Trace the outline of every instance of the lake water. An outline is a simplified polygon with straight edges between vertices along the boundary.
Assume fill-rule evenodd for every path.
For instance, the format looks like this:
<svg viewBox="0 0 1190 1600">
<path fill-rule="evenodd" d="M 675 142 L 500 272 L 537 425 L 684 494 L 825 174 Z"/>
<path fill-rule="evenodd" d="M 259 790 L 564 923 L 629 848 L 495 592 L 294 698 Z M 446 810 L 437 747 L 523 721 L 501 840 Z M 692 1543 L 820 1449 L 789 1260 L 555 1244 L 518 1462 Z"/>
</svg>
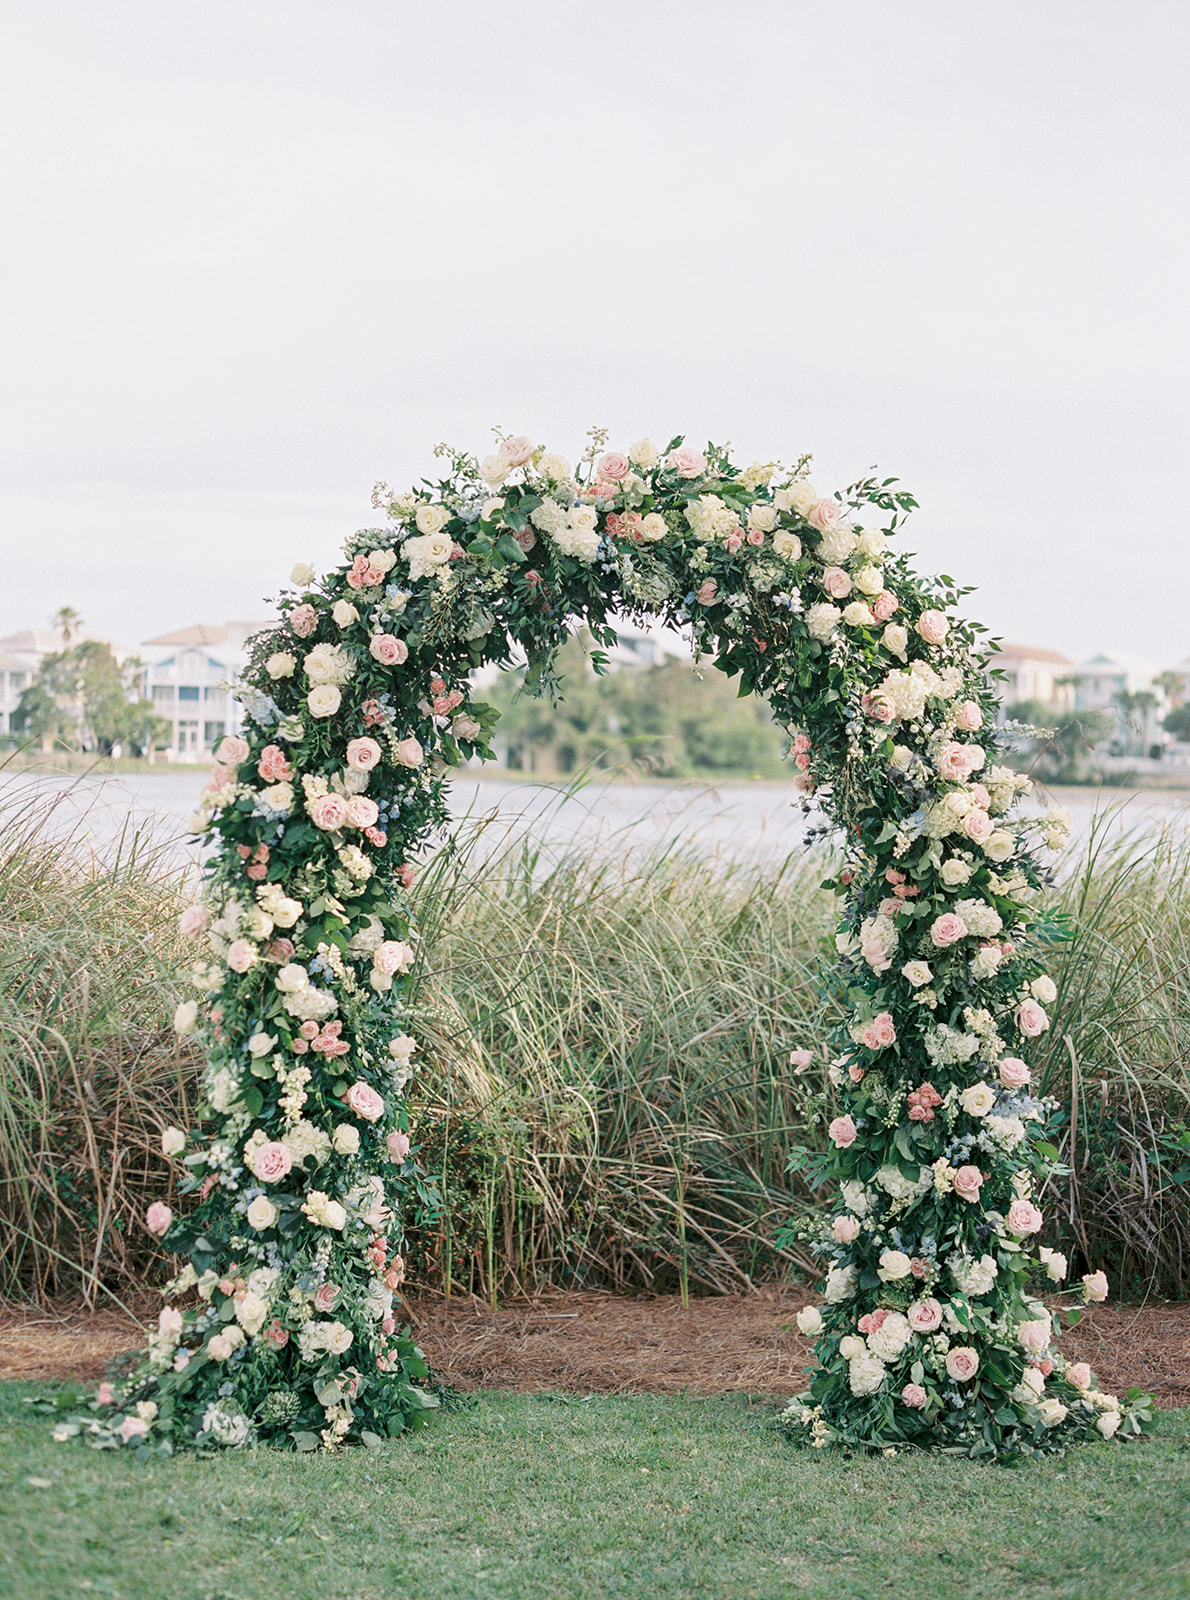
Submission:
<svg viewBox="0 0 1190 1600">
<path fill-rule="evenodd" d="M 801 848 L 815 819 L 804 817 L 796 790 L 780 783 L 737 783 L 718 786 L 641 783 L 591 783 L 579 789 L 464 774 L 451 787 L 451 811 L 458 818 L 484 818 L 493 845 L 508 837 L 531 833 L 535 841 L 554 848 L 571 843 L 625 850 L 684 844 L 706 855 L 732 859 L 779 859 Z M 29 805 L 49 815 L 51 828 L 60 835 L 73 834 L 81 847 L 107 856 L 120 841 L 148 840 L 182 871 L 198 863 L 201 849 L 183 832 L 206 780 L 206 769 L 198 767 L 106 776 L 21 773 L 0 779 L 0 827 Z M 1190 828 L 1190 792 L 1098 792 L 1085 789 L 1053 790 L 1029 803 L 1037 811 L 1057 802 L 1072 809 L 1076 836 L 1085 836 L 1096 813 L 1113 803 L 1112 829 Z"/>
</svg>

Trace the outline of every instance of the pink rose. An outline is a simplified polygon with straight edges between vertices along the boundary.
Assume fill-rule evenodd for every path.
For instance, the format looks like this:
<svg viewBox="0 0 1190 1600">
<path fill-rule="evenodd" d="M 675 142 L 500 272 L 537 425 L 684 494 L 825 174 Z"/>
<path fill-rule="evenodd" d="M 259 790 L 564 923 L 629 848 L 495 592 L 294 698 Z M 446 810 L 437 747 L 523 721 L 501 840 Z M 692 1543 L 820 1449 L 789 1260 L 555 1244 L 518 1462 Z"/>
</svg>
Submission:
<svg viewBox="0 0 1190 1600">
<path fill-rule="evenodd" d="M 274 1183 L 285 1177 L 291 1171 L 293 1163 L 291 1152 L 285 1144 L 279 1141 L 269 1141 L 257 1148 L 252 1155 L 250 1165 L 255 1176 L 263 1183 Z"/>
<path fill-rule="evenodd" d="M 967 935 L 967 927 L 962 918 L 955 913 L 947 912 L 937 918 L 931 926 L 930 933 L 933 944 L 938 948 L 946 948 L 952 946 Z"/>
<path fill-rule="evenodd" d="M 981 1171 L 973 1165 L 965 1165 L 958 1168 L 954 1175 L 953 1185 L 954 1193 L 970 1203 L 978 1200 L 984 1177 Z"/>
<path fill-rule="evenodd" d="M 950 628 L 949 622 L 943 613 L 935 610 L 927 610 L 922 612 L 917 621 L 916 628 L 922 639 L 929 644 L 940 645 L 945 641 Z"/>
<path fill-rule="evenodd" d="M 852 581 L 849 575 L 843 569 L 835 566 L 825 568 L 821 581 L 824 588 L 834 599 L 842 599 L 850 593 L 852 588 Z"/>
<path fill-rule="evenodd" d="M 838 502 L 829 498 L 822 498 L 814 503 L 807 515 L 807 520 L 811 526 L 824 533 L 839 528 L 843 519 L 842 508 Z"/>
<path fill-rule="evenodd" d="M 989 838 L 994 830 L 994 824 L 988 813 L 980 809 L 976 808 L 967 813 L 962 822 L 962 828 L 967 837 L 974 842 L 982 844 Z"/>
<path fill-rule="evenodd" d="M 1082 1277 L 1085 1301 L 1089 1303 L 1102 1303 L 1109 1297 L 1109 1285 L 1108 1280 L 1104 1272 L 1098 1271 Z"/>
<path fill-rule="evenodd" d="M 216 751 L 216 759 L 223 765 L 230 768 L 237 767 L 246 760 L 249 754 L 249 746 L 247 741 L 239 736 L 229 735 L 222 739 Z"/>
<path fill-rule="evenodd" d="M 403 664 L 408 659 L 408 647 L 404 641 L 388 633 L 378 633 L 370 639 L 369 650 L 374 659 L 385 665 Z"/>
<path fill-rule="evenodd" d="M 1016 1014 L 1016 1023 L 1021 1034 L 1029 1039 L 1037 1037 L 1049 1028 L 1049 1018 L 1042 1006 L 1032 999 L 1026 999 L 1018 1008 Z"/>
<path fill-rule="evenodd" d="M 372 1122 L 378 1120 L 384 1113 L 384 1101 L 374 1089 L 363 1081 L 357 1081 L 348 1088 L 344 1097 L 346 1105 L 358 1116 L 365 1120 Z"/>
<path fill-rule="evenodd" d="M 1039 1209 L 1031 1202 L 1023 1199 L 1017 1199 L 1009 1208 L 1006 1221 L 1008 1231 L 1019 1236 L 1024 1236 L 1038 1232 L 1043 1224 L 1043 1216 Z"/>
<path fill-rule="evenodd" d="M 361 829 L 373 827 L 377 822 L 379 814 L 377 803 L 367 795 L 354 795 L 348 801 L 346 807 L 346 821 L 350 826 Z"/>
<path fill-rule="evenodd" d="M 898 609 L 899 601 L 896 595 L 889 591 L 885 590 L 872 601 L 871 609 L 875 620 L 882 623 L 887 621 Z"/>
<path fill-rule="evenodd" d="M 126 1444 L 131 1438 L 147 1436 L 149 1430 L 149 1423 L 140 1417 L 128 1416 L 123 1421 L 119 1430 L 119 1438 Z"/>
<path fill-rule="evenodd" d="M 289 614 L 289 625 L 294 634 L 300 638 L 305 638 L 314 632 L 317 625 L 317 613 L 313 605 L 305 603 L 294 608 Z"/>
<path fill-rule="evenodd" d="M 969 755 L 970 747 L 956 741 L 950 740 L 943 745 L 938 757 L 936 765 L 940 777 L 950 781 L 965 781 L 973 769 Z"/>
<path fill-rule="evenodd" d="M 1017 1330 L 1018 1340 L 1024 1349 L 1034 1355 L 1040 1356 L 1050 1344 L 1052 1336 L 1052 1330 L 1049 1318 L 1030 1321 L 1019 1324 Z"/>
<path fill-rule="evenodd" d="M 890 1012 L 881 1012 L 872 1019 L 869 1028 L 876 1040 L 876 1048 L 884 1048 L 892 1045 L 896 1040 L 896 1034 L 894 1022 Z"/>
<path fill-rule="evenodd" d="M 942 1307 L 936 1299 L 928 1298 L 912 1303 L 908 1309 L 907 1316 L 911 1326 L 916 1332 L 923 1333 L 932 1331 L 941 1326 L 943 1315 Z"/>
<path fill-rule="evenodd" d="M 609 479 L 620 483 L 628 474 L 631 467 L 627 457 L 618 452 L 611 451 L 603 454 L 596 463 L 596 472 L 599 477 Z"/>
<path fill-rule="evenodd" d="M 717 593 L 717 581 L 713 578 L 708 578 L 703 580 L 696 593 L 696 602 L 703 606 L 708 606 L 714 603 Z"/>
<path fill-rule="evenodd" d="M 536 535 L 530 526 L 525 528 L 513 531 L 513 537 L 518 546 L 528 555 L 536 546 L 538 541 Z"/>
<path fill-rule="evenodd" d="M 1023 1088 L 1031 1082 L 1031 1072 L 1027 1064 L 1018 1058 L 1005 1057 L 1000 1060 L 998 1071 L 1000 1082 L 1006 1088 Z"/>
<path fill-rule="evenodd" d="M 534 446 L 528 436 L 522 435 L 504 439 L 499 446 L 499 456 L 513 467 L 519 467 L 529 460 L 533 452 Z"/>
<path fill-rule="evenodd" d="M 275 1350 L 283 1349 L 287 1345 L 290 1336 L 288 1330 L 275 1318 L 264 1331 L 264 1336 L 269 1346 Z"/>
<path fill-rule="evenodd" d="M 764 532 L 759 528 L 750 528 L 746 536 L 746 541 L 749 545 L 754 547 L 762 545 L 764 541 Z"/>
<path fill-rule="evenodd" d="M 691 479 L 701 476 L 707 468 L 707 459 L 704 454 L 688 446 L 683 446 L 670 452 L 664 459 L 664 465 L 684 478 Z"/>
<path fill-rule="evenodd" d="M 858 1131 L 852 1117 L 848 1114 L 833 1119 L 829 1125 L 828 1130 L 829 1137 L 838 1148 L 843 1149 L 850 1147 L 856 1140 Z"/>
<path fill-rule="evenodd" d="M 959 1382 L 967 1382 L 974 1378 L 979 1368 L 979 1358 L 976 1351 L 969 1347 L 954 1347 L 948 1353 L 946 1359 L 946 1368 L 948 1375 Z"/>
<path fill-rule="evenodd" d="M 394 941 L 386 940 L 379 945 L 373 954 L 373 967 L 379 972 L 388 976 L 409 970 L 413 963 L 414 953 L 410 945 L 403 941 Z"/>
<path fill-rule="evenodd" d="M 161 1202 L 154 1202 L 147 1209 L 145 1223 L 148 1230 L 157 1237 L 161 1237 L 168 1231 L 173 1219 L 173 1213 L 171 1207 Z"/>
<path fill-rule="evenodd" d="M 313 1299 L 314 1310 L 323 1313 L 333 1310 L 339 1299 L 341 1291 L 338 1286 L 332 1283 L 322 1283 L 315 1292 Z"/>
<path fill-rule="evenodd" d="M 956 725 L 965 731 L 977 731 L 982 727 L 984 719 L 982 709 L 975 702 L 968 700 L 958 707 L 956 714 Z"/>
<path fill-rule="evenodd" d="M 411 768 L 417 768 L 422 765 L 424 758 L 424 751 L 418 740 L 413 737 L 408 737 L 398 742 L 395 749 L 394 758 L 399 765 Z"/>
<path fill-rule="evenodd" d="M 257 960 L 257 952 L 255 948 L 249 941 L 239 939 L 232 942 L 228 949 L 226 958 L 228 966 L 232 971 L 242 974 L 250 970 L 255 964 Z"/>
<path fill-rule="evenodd" d="M 831 1230 L 832 1236 L 838 1243 L 847 1244 L 853 1242 L 858 1237 L 860 1230 L 860 1223 L 854 1216 L 848 1215 L 835 1217 L 832 1223 Z"/>
<path fill-rule="evenodd" d="M 182 913 L 179 919 L 178 926 L 179 933 L 185 937 L 191 937 L 202 931 L 207 925 L 209 918 L 209 911 L 207 907 L 199 905 L 195 905 L 186 908 Z"/>
<path fill-rule="evenodd" d="M 330 793 L 319 797 L 310 804 L 309 813 L 311 820 L 317 828 L 328 831 L 337 831 L 345 825 L 347 818 L 347 803 L 341 795 Z"/>
<path fill-rule="evenodd" d="M 350 769 L 363 772 L 371 771 L 382 759 L 382 750 L 377 741 L 369 737 L 362 737 L 349 741 L 346 751 L 346 764 Z"/>
<path fill-rule="evenodd" d="M 805 1071 L 812 1064 L 813 1056 L 811 1052 L 802 1047 L 791 1052 L 790 1057 L 790 1063 L 798 1073 Z"/>
<path fill-rule="evenodd" d="M 411 1143 L 409 1134 L 399 1129 L 388 1134 L 386 1141 L 386 1146 L 390 1160 L 395 1163 L 404 1163 L 409 1153 Z"/>
<path fill-rule="evenodd" d="M 926 1391 L 920 1386 L 913 1383 L 908 1383 L 901 1392 L 902 1401 L 908 1407 L 919 1410 L 925 1406 L 927 1399 Z"/>
<path fill-rule="evenodd" d="M 795 735 L 792 748 L 797 753 L 808 753 L 811 749 L 811 742 L 807 734 L 803 732 L 800 732 Z"/>
<path fill-rule="evenodd" d="M 1083 1391 L 1090 1389 L 1092 1381 L 1092 1372 L 1088 1363 L 1078 1362 L 1067 1366 L 1064 1374 L 1067 1381 L 1077 1388 Z"/>
<path fill-rule="evenodd" d="M 115 1394 L 112 1386 L 109 1382 L 104 1382 L 99 1385 L 96 1395 L 96 1400 L 99 1405 L 111 1405 L 115 1403 Z"/>
<path fill-rule="evenodd" d="M 257 770 L 260 777 L 268 783 L 288 781 L 292 775 L 292 768 L 283 750 L 277 744 L 269 744 L 262 750 L 257 763 Z"/>
</svg>

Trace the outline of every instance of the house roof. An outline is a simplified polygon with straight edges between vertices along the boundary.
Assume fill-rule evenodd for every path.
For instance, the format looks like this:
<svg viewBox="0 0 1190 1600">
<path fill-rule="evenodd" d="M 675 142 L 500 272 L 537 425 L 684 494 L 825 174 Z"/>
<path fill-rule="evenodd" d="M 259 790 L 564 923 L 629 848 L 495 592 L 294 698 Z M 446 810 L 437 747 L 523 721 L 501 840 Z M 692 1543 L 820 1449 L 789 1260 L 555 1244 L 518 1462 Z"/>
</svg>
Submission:
<svg viewBox="0 0 1190 1600">
<path fill-rule="evenodd" d="M 226 643 L 229 638 L 229 630 L 221 625 L 209 624 L 195 624 L 159 636 L 141 641 L 145 646 L 204 646 Z"/>
<path fill-rule="evenodd" d="M 66 648 L 60 629 L 46 627 L 32 627 L 0 638 L 0 650 L 42 654 L 56 653 Z M 108 637 L 86 630 L 72 634 L 70 642 L 72 646 L 84 641 L 110 644 L 115 652 L 122 648 Z"/>
<path fill-rule="evenodd" d="M 1065 666 L 1072 666 L 1070 659 L 1057 652 L 1040 647 L 1004 642 L 999 647 L 997 653 L 998 657 L 1041 662 Z"/>
</svg>

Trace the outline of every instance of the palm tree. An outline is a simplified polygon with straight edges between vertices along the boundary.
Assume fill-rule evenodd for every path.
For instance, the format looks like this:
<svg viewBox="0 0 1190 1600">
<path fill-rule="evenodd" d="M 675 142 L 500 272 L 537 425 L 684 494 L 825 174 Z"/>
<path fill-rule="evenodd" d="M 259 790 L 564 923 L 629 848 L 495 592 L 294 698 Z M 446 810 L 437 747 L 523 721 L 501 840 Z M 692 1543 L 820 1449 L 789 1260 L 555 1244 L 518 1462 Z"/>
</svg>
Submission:
<svg viewBox="0 0 1190 1600">
<path fill-rule="evenodd" d="M 49 619 L 52 626 L 57 628 L 61 635 L 64 645 L 69 647 L 73 639 L 80 631 L 83 623 L 83 619 L 80 613 L 70 605 L 63 605 Z"/>
<path fill-rule="evenodd" d="M 1185 681 L 1182 674 L 1172 670 L 1165 670 L 1157 675 L 1153 680 L 1156 687 L 1163 689 L 1169 698 L 1170 710 L 1176 710 L 1185 692 Z"/>
</svg>

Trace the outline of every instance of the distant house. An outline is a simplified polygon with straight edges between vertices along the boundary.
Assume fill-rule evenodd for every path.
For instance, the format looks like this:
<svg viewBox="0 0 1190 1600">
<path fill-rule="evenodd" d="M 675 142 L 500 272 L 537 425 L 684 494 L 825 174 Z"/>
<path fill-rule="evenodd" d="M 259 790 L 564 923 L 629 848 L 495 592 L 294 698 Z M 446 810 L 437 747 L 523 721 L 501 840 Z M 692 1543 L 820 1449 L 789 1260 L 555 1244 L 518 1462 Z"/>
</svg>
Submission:
<svg viewBox="0 0 1190 1600">
<path fill-rule="evenodd" d="M 142 641 L 142 651 L 145 663 L 141 676 L 142 694 L 152 701 L 156 713 L 170 723 L 170 735 L 165 750 L 168 759 L 183 763 L 196 762 L 209 756 L 224 734 L 239 732 L 239 705 L 232 688 L 245 662 L 244 643 L 254 632 L 271 625 L 266 621 L 192 625 Z"/>
<path fill-rule="evenodd" d="M 1003 679 L 992 679 L 992 685 L 1003 706 L 1031 700 L 1066 709 L 1074 709 L 1075 691 L 1073 684 L 1068 681 L 1075 671 L 1074 663 L 1056 651 L 1029 645 L 1002 643 L 989 662 L 989 667 L 1004 673 Z"/>
<path fill-rule="evenodd" d="M 0 735 L 13 732 L 12 716 L 17 710 L 23 693 L 33 682 L 45 657 L 62 651 L 67 647 L 59 630 L 47 627 L 33 627 L 0 638 Z M 135 651 L 89 629 L 72 635 L 71 645 L 87 641 L 107 644 L 118 662 L 122 663 L 130 659 Z"/>
<path fill-rule="evenodd" d="M 1121 652 L 1103 651 L 1078 667 L 1077 709 L 1100 709 L 1114 713 L 1118 724 L 1112 753 L 1120 746 L 1120 753 L 1147 753 L 1165 740 L 1159 728 L 1168 706 L 1168 698 L 1163 687 L 1156 683 L 1157 672 L 1153 665 L 1144 659 Z M 1134 696 L 1139 702 L 1128 705 Z"/>
</svg>

